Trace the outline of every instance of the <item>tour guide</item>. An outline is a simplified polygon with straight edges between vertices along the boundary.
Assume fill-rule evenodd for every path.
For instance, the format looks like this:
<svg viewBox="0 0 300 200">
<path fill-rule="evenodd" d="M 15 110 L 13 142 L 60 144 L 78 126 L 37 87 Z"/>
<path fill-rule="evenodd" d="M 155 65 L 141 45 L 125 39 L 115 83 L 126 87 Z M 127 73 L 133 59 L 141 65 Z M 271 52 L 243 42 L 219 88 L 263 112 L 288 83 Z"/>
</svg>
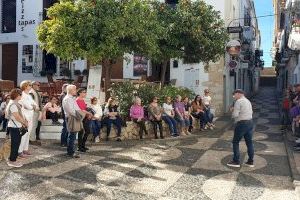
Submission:
<svg viewBox="0 0 300 200">
<path fill-rule="evenodd" d="M 244 91 L 239 89 L 234 91 L 233 96 L 233 97 L 236 101 L 234 105 L 232 116 L 234 118 L 235 122 L 234 136 L 232 141 L 233 145 L 233 160 L 228 163 L 227 165 L 231 167 L 240 167 L 240 157 L 239 146 L 240 140 L 244 137 L 247 148 L 248 156 L 248 161 L 244 164 L 250 167 L 254 167 L 253 161 L 254 153 L 253 140 L 252 142 L 253 132 L 253 127 L 252 114 L 253 114 L 251 102 L 245 97 L 244 92 Z"/>
</svg>

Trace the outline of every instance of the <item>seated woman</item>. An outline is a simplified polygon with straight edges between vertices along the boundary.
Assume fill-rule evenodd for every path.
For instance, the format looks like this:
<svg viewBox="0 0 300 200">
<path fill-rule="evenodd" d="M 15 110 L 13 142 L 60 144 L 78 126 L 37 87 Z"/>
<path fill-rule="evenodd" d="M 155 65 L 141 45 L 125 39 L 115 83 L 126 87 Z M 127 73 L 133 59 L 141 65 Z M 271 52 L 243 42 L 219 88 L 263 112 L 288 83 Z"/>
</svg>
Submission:
<svg viewBox="0 0 300 200">
<path fill-rule="evenodd" d="M 121 127 L 122 123 L 121 118 L 119 114 L 119 107 L 115 98 L 114 99 L 113 97 L 109 99 L 107 105 L 106 105 L 104 110 L 105 120 L 107 127 L 107 136 L 106 140 L 108 141 L 112 125 L 113 123 L 117 128 L 117 141 L 121 141 Z"/>
<path fill-rule="evenodd" d="M 52 124 L 56 125 L 60 125 L 61 124 L 58 120 L 59 114 L 61 111 L 61 109 L 57 104 L 58 101 L 56 97 L 52 97 L 49 102 L 45 105 L 43 109 L 43 113 L 44 119 L 48 118 L 52 119 Z"/>
<path fill-rule="evenodd" d="M 130 116 L 133 122 L 137 123 L 140 129 L 139 131 L 140 139 L 143 139 L 143 133 L 144 131 L 147 136 L 148 134 L 148 133 L 146 129 L 145 122 L 144 108 L 141 105 L 141 99 L 138 97 L 136 97 L 134 103 L 131 107 L 130 110 Z"/>
<path fill-rule="evenodd" d="M 99 142 L 100 141 L 100 137 L 101 121 L 103 114 L 101 105 L 98 104 L 98 101 L 96 97 L 93 97 L 91 100 L 91 106 L 87 109 L 91 114 L 92 112 L 93 116 L 91 120 L 90 121 L 90 127 L 93 133 L 93 139 L 95 143 Z"/>
<path fill-rule="evenodd" d="M 163 135 L 162 118 L 162 109 L 160 105 L 158 103 L 158 99 L 157 97 L 153 97 L 152 101 L 149 106 L 148 109 L 149 112 L 148 113 L 149 119 L 151 122 L 152 123 L 155 137 L 155 139 L 158 139 L 157 131 L 157 127 L 159 127 L 160 135 L 161 139 L 165 138 L 164 137 Z"/>
<path fill-rule="evenodd" d="M 180 100 L 182 100 L 182 97 L 179 95 L 177 95 L 175 101 L 174 105 L 175 113 L 175 118 L 180 125 L 181 131 L 180 131 L 182 135 L 190 135 L 189 128 L 190 124 L 189 117 L 187 114 L 186 116 L 185 107 L 184 103 Z"/>
<path fill-rule="evenodd" d="M 163 103 L 163 113 L 162 118 L 168 125 L 170 130 L 171 136 L 175 137 L 179 136 L 177 129 L 177 123 L 175 119 L 174 120 L 175 114 L 174 109 L 172 104 L 172 100 L 171 97 L 166 97 L 166 101 L 167 102 Z"/>
<path fill-rule="evenodd" d="M 205 108 L 202 102 L 201 96 L 199 95 L 197 95 L 192 103 L 191 110 L 192 108 L 191 114 L 194 118 L 199 119 L 200 127 L 200 129 L 201 131 L 205 129 L 206 123 L 207 123 L 205 115 Z"/>
<path fill-rule="evenodd" d="M 190 101 L 188 97 L 184 97 L 183 102 L 185 110 L 185 118 L 188 119 L 189 119 L 189 123 L 190 125 L 188 131 L 191 133 L 193 129 L 193 119 L 191 115 L 191 106 Z"/>
</svg>

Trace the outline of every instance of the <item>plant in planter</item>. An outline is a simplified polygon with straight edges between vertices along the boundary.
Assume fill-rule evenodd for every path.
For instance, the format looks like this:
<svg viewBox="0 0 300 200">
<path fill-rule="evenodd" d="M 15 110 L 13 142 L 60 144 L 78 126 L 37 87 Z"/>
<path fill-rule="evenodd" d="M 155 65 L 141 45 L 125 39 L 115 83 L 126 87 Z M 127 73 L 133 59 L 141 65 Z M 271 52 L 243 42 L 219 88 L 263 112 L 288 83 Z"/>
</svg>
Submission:
<svg viewBox="0 0 300 200">
<path fill-rule="evenodd" d="M 133 102 L 134 96 L 135 98 L 136 89 L 133 83 L 132 83 L 128 81 L 122 83 L 118 83 L 112 84 L 112 85 L 110 89 L 111 93 L 111 96 L 115 97 L 118 99 L 120 108 L 120 114 L 122 118 L 128 120 L 129 118 L 129 110 Z"/>
<path fill-rule="evenodd" d="M 80 76 L 81 75 L 81 71 L 79 70 L 74 70 L 74 75 L 76 76 Z"/>
<path fill-rule="evenodd" d="M 43 71 L 40 71 L 40 75 L 43 77 L 47 76 L 46 75 L 46 71 L 45 70 L 41 70 Z"/>
<path fill-rule="evenodd" d="M 68 68 L 63 68 L 61 71 L 61 73 L 64 77 L 65 79 L 66 77 L 69 78 L 71 77 L 71 70 Z"/>
</svg>

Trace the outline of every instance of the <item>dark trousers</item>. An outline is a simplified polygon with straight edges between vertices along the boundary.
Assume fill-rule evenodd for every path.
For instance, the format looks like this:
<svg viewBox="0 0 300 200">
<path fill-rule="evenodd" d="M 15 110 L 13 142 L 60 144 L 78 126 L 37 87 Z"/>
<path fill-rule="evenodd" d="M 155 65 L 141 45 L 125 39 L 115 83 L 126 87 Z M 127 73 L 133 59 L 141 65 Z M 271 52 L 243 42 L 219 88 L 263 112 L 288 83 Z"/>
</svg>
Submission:
<svg viewBox="0 0 300 200">
<path fill-rule="evenodd" d="M 67 145 L 68 136 L 68 132 L 67 127 L 66 120 L 64 117 L 63 122 L 63 127 L 61 133 L 61 145 Z"/>
<path fill-rule="evenodd" d="M 101 125 L 101 121 L 97 120 L 91 120 L 90 123 L 90 128 L 92 131 L 94 137 L 96 137 L 100 135 Z"/>
<path fill-rule="evenodd" d="M 78 133 L 74 132 L 70 132 L 68 136 L 67 145 L 67 154 L 71 156 L 75 153 L 75 146 L 76 134 Z"/>
<path fill-rule="evenodd" d="M 253 134 L 253 121 L 251 120 L 247 120 L 245 121 L 241 121 L 237 122 L 237 123 L 234 130 L 234 136 L 232 141 L 233 145 L 233 154 L 234 152 L 233 161 L 240 163 L 239 162 L 240 159 L 239 144 L 242 138 L 244 137 L 247 148 L 248 157 L 249 157 L 248 161 L 253 161 L 254 154 L 254 150 L 252 138 Z"/>
<path fill-rule="evenodd" d="M 109 137 L 112 125 L 114 124 L 117 128 L 117 137 L 120 137 L 121 135 L 121 130 L 122 122 L 120 117 L 115 118 L 117 119 L 111 119 L 107 118 L 106 120 L 107 130 L 107 137 Z"/>
<path fill-rule="evenodd" d="M 11 150 L 9 160 L 14 162 L 14 160 L 15 162 L 18 156 L 18 150 L 21 142 L 21 138 L 22 136 L 20 135 L 19 128 L 9 128 L 9 132 L 11 137 Z"/>
<path fill-rule="evenodd" d="M 156 121 L 158 120 L 151 120 L 151 124 L 152 122 L 154 132 L 155 138 L 158 138 L 157 132 L 157 128 L 159 128 L 160 134 L 161 139 L 163 137 L 163 133 L 162 120 Z"/>
<path fill-rule="evenodd" d="M 283 109 L 282 112 L 282 120 L 281 125 L 287 126 L 291 124 L 290 116 L 289 113 L 289 109 Z"/>
<path fill-rule="evenodd" d="M 199 119 L 200 124 L 200 128 L 204 128 L 204 126 L 205 126 L 207 122 L 206 119 L 205 112 L 203 113 L 204 112 L 200 112 L 198 113 L 193 113 L 191 114 L 194 118 Z"/>
<path fill-rule="evenodd" d="M 86 143 L 88 136 L 90 133 L 90 128 L 89 123 L 90 125 L 90 120 L 87 120 L 86 117 L 83 121 L 83 127 L 84 129 L 79 132 L 78 135 L 78 148 L 81 149 L 85 148 Z"/>
<path fill-rule="evenodd" d="M 146 136 L 148 134 L 146 129 L 145 122 L 144 120 L 138 121 L 136 120 L 138 119 L 133 119 L 133 123 L 134 121 L 139 127 L 139 134 L 141 139 L 143 135 L 143 132 L 145 132 Z"/>
<path fill-rule="evenodd" d="M 36 132 L 36 140 L 40 140 L 40 130 L 42 122 L 40 121 L 39 120 L 37 125 Z"/>
<path fill-rule="evenodd" d="M 58 120 L 58 113 L 57 112 L 51 113 L 53 112 L 48 112 L 46 113 L 49 118 L 52 119 L 52 122 L 57 122 Z"/>
</svg>

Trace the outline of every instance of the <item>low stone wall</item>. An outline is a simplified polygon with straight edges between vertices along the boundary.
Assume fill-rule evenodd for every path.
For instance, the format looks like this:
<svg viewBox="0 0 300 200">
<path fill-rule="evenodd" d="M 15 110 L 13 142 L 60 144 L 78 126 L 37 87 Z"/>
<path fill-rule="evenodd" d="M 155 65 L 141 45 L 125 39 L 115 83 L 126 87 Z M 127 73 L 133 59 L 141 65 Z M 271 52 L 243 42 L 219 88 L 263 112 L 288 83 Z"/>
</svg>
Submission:
<svg viewBox="0 0 300 200">
<path fill-rule="evenodd" d="M 127 127 L 122 127 L 121 138 L 122 140 L 133 139 L 139 139 L 139 128 L 137 124 L 131 121 L 129 121 L 125 124 L 127 124 Z M 154 136 L 153 127 L 150 121 L 146 121 L 145 123 L 148 134 L 148 136 L 145 136 L 143 132 L 143 134 L 145 138 L 154 138 Z M 168 125 L 163 121 L 163 133 L 165 137 L 170 137 L 170 133 Z M 115 126 L 113 124 L 109 137 L 110 139 L 118 137 L 117 136 L 117 130 Z M 100 137 L 103 139 L 107 138 L 106 137 L 106 127 L 101 128 L 101 132 Z M 193 117 L 193 125 L 194 129 L 199 129 L 199 124 L 197 119 L 196 121 Z M 159 135 L 159 130 L 158 132 L 158 137 Z"/>
</svg>

